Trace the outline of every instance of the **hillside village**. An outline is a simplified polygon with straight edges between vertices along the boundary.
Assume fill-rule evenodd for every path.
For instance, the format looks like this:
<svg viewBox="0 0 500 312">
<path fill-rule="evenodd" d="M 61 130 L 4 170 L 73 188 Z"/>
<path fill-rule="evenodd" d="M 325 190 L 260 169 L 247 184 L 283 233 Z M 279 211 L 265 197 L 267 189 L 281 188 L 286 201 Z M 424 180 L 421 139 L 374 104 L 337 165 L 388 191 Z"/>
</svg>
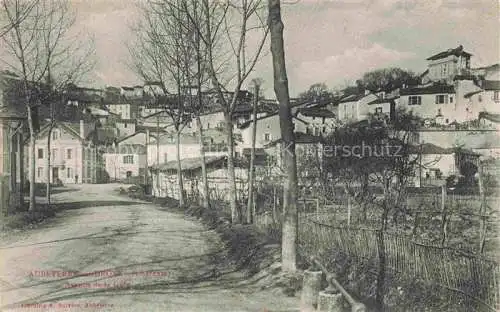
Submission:
<svg viewBox="0 0 500 312">
<path fill-rule="evenodd" d="M 204 130 L 203 147 L 197 138 L 197 125 L 194 120 L 187 122 L 177 145 L 172 118 L 166 109 L 175 105 L 176 95 L 167 94 L 159 82 L 147 82 L 142 86 L 96 89 L 68 85 L 65 92 L 65 116 L 56 117 L 52 123 L 43 109 L 39 111 L 40 129 L 36 142 L 36 182 L 72 184 L 118 181 L 152 182 L 154 195 L 164 196 L 168 168 L 174 169 L 177 147 L 181 158 L 189 162 L 199 157 L 202 147 L 207 157 L 207 165 L 219 168 L 212 173 L 216 176 L 225 176 L 220 165 L 228 151 L 223 112 L 217 105 L 213 91 L 206 91 L 201 95 L 205 106 L 200 116 L 201 126 Z M 421 146 L 423 157 L 440 157 L 431 167 L 422 168 L 426 177 L 434 176 L 445 177 L 457 173 L 453 147 L 460 147 L 484 159 L 499 159 L 500 149 L 497 137 L 500 123 L 500 64 L 477 68 L 470 68 L 472 55 L 460 46 L 437 53 L 427 58 L 428 66 L 420 76 L 420 84 L 406 85 L 393 89 L 361 90 L 337 93 L 333 99 L 292 99 L 295 130 L 298 144 L 316 144 L 340 125 L 361 122 L 373 116 L 390 123 L 399 109 L 415 112 L 423 121 L 414 143 Z M 252 123 L 257 120 L 255 148 L 263 166 L 279 165 L 281 154 L 275 143 L 281 140 L 277 104 L 274 100 L 259 99 L 257 115 L 252 114 L 253 93 L 241 90 L 236 111 L 232 117 L 236 140 L 235 157 L 244 159 L 250 156 Z M 50 178 L 47 177 L 47 135 L 51 136 Z M 246 167 L 241 167 L 239 178 L 246 180 Z M 6 81 L 15 77 L 4 74 Z M 1 107 L 9 107 L 4 100 Z M 194 170 L 183 166 L 183 170 Z M 423 183 L 420 178 L 415 184 Z M 194 88 L 191 94 L 196 96 Z"/>
</svg>

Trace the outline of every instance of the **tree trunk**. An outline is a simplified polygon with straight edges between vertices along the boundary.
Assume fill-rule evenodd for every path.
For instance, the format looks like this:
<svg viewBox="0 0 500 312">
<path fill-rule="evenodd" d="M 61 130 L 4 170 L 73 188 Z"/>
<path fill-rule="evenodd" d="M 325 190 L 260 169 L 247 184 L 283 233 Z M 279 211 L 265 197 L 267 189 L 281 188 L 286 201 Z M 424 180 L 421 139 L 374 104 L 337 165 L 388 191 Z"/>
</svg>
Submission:
<svg viewBox="0 0 500 312">
<path fill-rule="evenodd" d="M 285 170 L 287 176 L 284 185 L 283 226 L 282 239 L 282 269 L 285 271 L 296 271 L 298 228 L 297 197 L 297 171 L 296 162 L 294 130 L 290 106 L 288 83 L 285 60 L 283 33 L 284 26 L 281 19 L 280 0 L 268 0 L 269 19 L 268 20 L 271 38 L 271 49 L 273 62 L 274 82 L 274 90 L 279 103 L 279 109 L 280 125 L 283 148 L 282 152 Z"/>
<path fill-rule="evenodd" d="M 52 127 L 52 123 L 49 128 L 47 139 L 47 152 L 46 173 L 47 178 L 46 191 L 46 198 L 47 204 L 49 204 L 50 206 L 51 196 L 51 187 L 50 183 L 51 181 L 50 177 L 51 165 L 51 136 L 53 125 Z"/>
<path fill-rule="evenodd" d="M 181 131 L 177 131 L 176 134 L 177 135 L 176 142 L 176 146 L 177 152 L 176 150 L 177 171 L 177 176 L 179 192 L 179 207 L 184 207 L 184 202 L 185 204 L 184 197 L 184 192 L 183 183 L 182 170 L 180 154 L 180 143 Z"/>
<path fill-rule="evenodd" d="M 231 215 L 231 222 L 234 224 L 241 223 L 241 214 L 239 208 L 237 204 L 237 200 L 236 196 L 237 192 L 235 175 L 234 162 L 234 149 L 233 126 L 232 119 L 229 113 L 225 112 L 224 114 L 226 126 L 228 146 L 227 169 L 228 169 L 230 205 Z"/>
<path fill-rule="evenodd" d="M 202 205 L 204 209 L 209 209 L 210 205 L 209 182 L 208 184 L 207 170 L 205 161 L 205 154 L 203 142 L 203 133 L 202 124 L 199 116 L 196 116 L 197 130 L 198 130 L 200 149 L 201 166 L 202 172 Z"/>
<path fill-rule="evenodd" d="M 29 206 L 29 211 L 32 212 L 36 210 L 35 186 L 35 168 L 36 164 L 35 155 L 35 145 L 36 141 L 30 107 L 29 108 L 29 104 L 27 108 L 28 112 L 28 121 L 30 133 L 29 158 L 29 171 L 30 183 Z"/>
<path fill-rule="evenodd" d="M 255 162 L 255 147 L 256 141 L 257 119 L 257 107 L 259 95 L 259 87 L 257 83 L 255 86 L 255 93 L 253 105 L 253 112 L 252 139 L 251 154 L 249 172 L 248 189 L 247 216 L 247 223 L 250 224 L 253 222 L 253 217 L 254 197 L 254 184 Z"/>
</svg>

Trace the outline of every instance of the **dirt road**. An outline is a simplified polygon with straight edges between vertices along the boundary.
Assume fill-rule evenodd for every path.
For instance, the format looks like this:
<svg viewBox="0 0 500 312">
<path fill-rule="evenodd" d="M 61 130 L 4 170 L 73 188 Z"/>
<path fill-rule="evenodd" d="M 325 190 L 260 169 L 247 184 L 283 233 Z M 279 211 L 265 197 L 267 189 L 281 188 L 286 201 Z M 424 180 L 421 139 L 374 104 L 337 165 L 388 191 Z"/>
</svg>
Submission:
<svg viewBox="0 0 500 312">
<path fill-rule="evenodd" d="M 197 222 L 188 220 L 181 215 L 161 210 L 151 204 L 125 199 L 112 191 L 119 186 L 111 185 L 86 185 L 63 191 L 53 196 L 54 201 L 65 208 L 56 219 L 37 229 L 15 235 L 16 239 L 0 244 L 0 289 L 1 293 L 0 310 L 5 311 L 257 311 L 297 311 L 297 298 L 291 298 L 268 291 L 256 291 L 239 272 L 227 272 L 219 265 L 223 256 L 221 243 L 216 233 L 206 229 Z"/>
</svg>

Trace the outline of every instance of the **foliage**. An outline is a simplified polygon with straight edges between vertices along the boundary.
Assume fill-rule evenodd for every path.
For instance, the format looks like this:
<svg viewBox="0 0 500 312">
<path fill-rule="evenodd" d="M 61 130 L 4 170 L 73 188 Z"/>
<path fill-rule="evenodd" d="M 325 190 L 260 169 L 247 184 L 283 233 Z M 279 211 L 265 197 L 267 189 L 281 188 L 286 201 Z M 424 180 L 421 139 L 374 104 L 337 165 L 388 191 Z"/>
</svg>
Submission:
<svg viewBox="0 0 500 312">
<path fill-rule="evenodd" d="M 319 102 L 323 100 L 332 100 L 334 99 L 334 95 L 328 88 L 325 83 L 316 83 L 312 85 L 311 85 L 308 90 L 303 92 L 298 95 L 299 99 L 304 100 L 310 100 L 315 102 Z"/>
<path fill-rule="evenodd" d="M 402 87 L 404 85 L 415 85 L 419 83 L 419 78 L 413 72 L 398 68 L 392 67 L 394 68 L 387 68 L 374 70 L 369 72 L 365 73 L 360 81 L 361 85 L 366 89 L 374 91 L 381 89 L 384 90 L 391 90 Z"/>
</svg>

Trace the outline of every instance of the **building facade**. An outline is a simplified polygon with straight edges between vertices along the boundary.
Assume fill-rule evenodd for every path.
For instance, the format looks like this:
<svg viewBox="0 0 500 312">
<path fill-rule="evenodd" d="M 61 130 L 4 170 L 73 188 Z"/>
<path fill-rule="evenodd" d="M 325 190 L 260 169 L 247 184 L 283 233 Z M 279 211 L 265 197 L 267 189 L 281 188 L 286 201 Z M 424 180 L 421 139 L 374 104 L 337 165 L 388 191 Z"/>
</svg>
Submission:
<svg viewBox="0 0 500 312">
<path fill-rule="evenodd" d="M 35 175 L 37 183 L 56 183 L 60 181 L 64 184 L 97 183 L 98 179 L 98 173 L 101 167 L 98 147 L 94 144 L 90 135 L 95 130 L 93 123 L 86 123 L 82 120 L 80 123 L 56 122 L 51 131 L 49 125 L 42 127 L 36 141 L 35 147 L 36 169 Z M 47 146 L 49 132 L 51 137 L 50 148 L 50 164 L 48 157 L 48 150 Z M 49 175 L 47 175 L 47 168 L 49 168 Z"/>
</svg>

